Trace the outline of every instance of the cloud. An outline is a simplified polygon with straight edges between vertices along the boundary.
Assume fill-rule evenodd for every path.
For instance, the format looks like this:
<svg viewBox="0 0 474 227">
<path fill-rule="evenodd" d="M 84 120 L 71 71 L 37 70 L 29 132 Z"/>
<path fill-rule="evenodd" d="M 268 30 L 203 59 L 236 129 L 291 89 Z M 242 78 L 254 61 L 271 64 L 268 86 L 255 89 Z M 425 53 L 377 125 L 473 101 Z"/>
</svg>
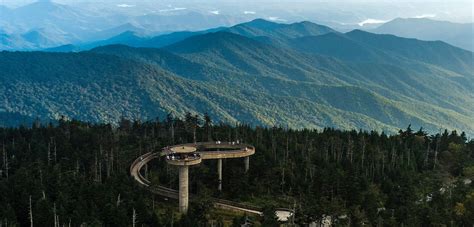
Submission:
<svg viewBox="0 0 474 227">
<path fill-rule="evenodd" d="M 175 8 L 165 9 L 160 9 L 159 12 L 167 12 L 178 11 L 185 10 L 188 8 L 180 7 L 173 7 Z"/>
<path fill-rule="evenodd" d="M 420 15 L 414 16 L 414 18 L 433 18 L 437 16 L 436 14 L 424 14 Z"/>
<path fill-rule="evenodd" d="M 242 13 L 247 14 L 256 14 L 256 12 L 254 11 L 245 11 Z"/>
<path fill-rule="evenodd" d="M 267 19 L 271 21 L 273 21 L 286 22 L 287 20 L 277 17 L 268 17 Z"/>
<path fill-rule="evenodd" d="M 371 19 L 367 19 L 363 21 L 358 23 L 359 26 L 363 26 L 367 24 L 379 24 L 388 22 L 387 20 Z"/>
<path fill-rule="evenodd" d="M 208 12 L 212 14 L 219 15 L 220 14 L 219 10 L 215 10 L 214 11 L 210 11 Z"/>
<path fill-rule="evenodd" d="M 136 5 L 123 4 L 118 4 L 117 7 L 126 8 L 136 7 L 134 6 Z"/>
</svg>

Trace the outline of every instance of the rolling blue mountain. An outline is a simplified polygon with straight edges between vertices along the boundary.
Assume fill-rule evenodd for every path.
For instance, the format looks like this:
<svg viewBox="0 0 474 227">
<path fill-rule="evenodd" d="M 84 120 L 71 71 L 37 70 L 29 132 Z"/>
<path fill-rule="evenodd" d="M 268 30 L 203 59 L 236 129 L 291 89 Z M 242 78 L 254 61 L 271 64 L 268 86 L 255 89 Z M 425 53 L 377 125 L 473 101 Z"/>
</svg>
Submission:
<svg viewBox="0 0 474 227">
<path fill-rule="evenodd" d="M 426 18 L 398 18 L 383 24 L 375 29 L 369 30 L 371 32 L 382 34 L 390 34 L 410 38 L 415 38 L 423 40 L 434 41 L 438 40 L 446 42 L 450 44 L 470 51 L 474 51 L 474 23 L 457 23 L 433 20 Z"/>
<path fill-rule="evenodd" d="M 181 10 L 174 12 L 169 12 L 158 10 L 146 10 L 147 13 L 141 13 L 137 14 L 112 8 L 100 8 L 109 5 L 102 2 L 97 2 L 97 7 L 84 7 L 80 4 L 69 5 L 58 3 L 54 1 L 38 1 L 15 8 L 8 8 L 0 4 L 0 34 L 10 35 L 9 41 L 0 40 L 0 50 L 41 50 L 66 45 L 74 45 L 78 49 L 92 48 L 88 44 L 98 41 L 106 40 L 126 32 L 133 32 L 150 37 L 173 31 L 197 31 L 219 26 L 229 26 L 234 24 L 238 21 L 242 21 L 241 17 L 236 18 L 229 15 L 218 15 L 199 10 Z M 55 40 L 60 37 L 62 42 L 51 43 L 47 42 L 26 42 L 20 38 L 22 34 L 32 31 L 40 31 L 48 30 L 47 34 L 43 33 L 44 39 Z M 112 6 L 119 8 L 116 4 Z M 78 47 L 83 45 L 87 47 Z"/>
<path fill-rule="evenodd" d="M 310 36 L 304 37 L 290 41 L 290 46 L 300 51 L 331 56 L 350 61 L 364 61 L 394 63 L 402 64 L 405 62 L 417 61 L 440 66 L 461 74 L 472 75 L 474 71 L 474 66 L 472 63 L 472 52 L 457 48 L 440 41 L 423 41 L 398 37 L 391 35 L 379 35 L 359 30 L 355 30 L 344 34 L 331 33 L 319 36 Z"/>
<path fill-rule="evenodd" d="M 174 32 L 151 37 L 147 37 L 132 30 L 126 31 L 110 38 L 81 45 L 77 45 L 76 49 L 87 50 L 97 47 L 106 45 L 121 44 L 134 47 L 144 47 L 161 48 L 181 41 L 190 37 L 219 31 L 223 31 L 240 35 L 256 39 L 264 43 L 271 43 L 277 45 L 286 47 L 288 39 L 309 36 L 315 36 L 335 32 L 336 31 L 328 27 L 305 21 L 296 23 L 286 24 L 281 24 L 261 19 L 257 19 L 230 27 L 220 27 L 199 31 L 188 31 Z"/>
<path fill-rule="evenodd" d="M 122 45 L 109 45 L 78 53 L 0 52 L 0 68 L 3 72 L 0 93 L 5 101 L 0 107 L 0 111 L 6 116 L 22 116 L 30 118 L 57 119 L 62 115 L 83 120 L 102 122 L 116 122 L 122 117 L 145 120 L 157 117 L 164 118 L 168 112 L 180 118 L 187 112 L 199 114 L 209 113 L 215 120 L 233 123 L 241 122 L 269 126 L 278 125 L 300 128 L 338 127 L 348 129 L 374 129 L 394 132 L 409 125 L 434 131 L 445 128 L 474 132 L 474 106 L 472 53 L 441 42 L 429 42 L 357 31 L 343 34 L 326 30 L 308 29 L 304 22 L 303 27 L 311 32 L 302 32 L 300 24 L 282 25 L 255 20 L 255 30 L 263 30 L 256 35 L 241 35 L 222 29 L 218 31 L 192 35 L 162 48 L 139 48 Z M 272 31 L 289 30 L 288 25 L 297 30 L 284 35 Z M 262 43 L 262 36 L 279 42 Z"/>
</svg>

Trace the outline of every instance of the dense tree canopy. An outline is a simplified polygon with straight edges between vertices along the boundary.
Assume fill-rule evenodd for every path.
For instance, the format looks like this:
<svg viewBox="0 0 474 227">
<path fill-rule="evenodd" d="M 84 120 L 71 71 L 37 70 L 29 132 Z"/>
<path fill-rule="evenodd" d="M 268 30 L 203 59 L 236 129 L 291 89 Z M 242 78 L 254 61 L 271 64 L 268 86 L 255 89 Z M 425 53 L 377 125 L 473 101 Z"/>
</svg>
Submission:
<svg viewBox="0 0 474 227">
<path fill-rule="evenodd" d="M 414 131 L 409 127 L 395 135 L 363 131 L 343 131 L 329 128 L 322 130 L 295 130 L 278 127 L 267 128 L 238 125 L 213 124 L 208 116 L 204 119 L 188 114 L 185 120 L 169 118 L 148 122 L 134 122 L 123 119 L 118 126 L 61 120 L 57 125 L 34 125 L 30 128 L 0 128 L 1 155 L 0 192 L 0 223 L 4 226 L 17 225 L 25 226 L 30 224 L 30 212 L 36 226 L 52 226 L 56 223 L 76 226 L 81 224 L 113 226 L 131 226 L 134 219 L 137 224 L 149 226 L 204 225 L 209 222 L 224 223 L 220 215 L 215 215 L 209 201 L 210 196 L 261 206 L 268 215 L 269 208 L 284 207 L 296 210 L 295 222 L 301 224 L 330 218 L 332 222 L 356 225 L 372 225 L 383 224 L 388 226 L 413 225 L 472 225 L 474 218 L 474 189 L 468 180 L 474 177 L 474 141 L 468 141 L 464 133 L 445 131 L 435 135 L 429 135 L 422 130 Z M 200 198 L 192 204 L 188 215 L 180 217 L 176 210 L 176 201 L 165 201 L 138 187 L 128 173 L 129 164 L 141 154 L 151 151 L 158 151 L 165 146 L 178 143 L 216 140 L 227 141 L 241 141 L 254 145 L 257 151 L 250 161 L 250 172 L 244 173 L 243 160 L 223 160 L 223 192 L 217 192 L 216 162 L 208 161 L 190 169 L 191 193 L 198 194 Z M 163 160 L 159 160 L 146 167 L 143 173 L 154 182 L 175 188 L 177 184 L 177 170 L 166 165 Z M 277 220 L 267 216 L 262 218 L 256 217 L 256 223 L 273 223 Z M 234 225 L 246 219 L 235 217 Z"/>
</svg>

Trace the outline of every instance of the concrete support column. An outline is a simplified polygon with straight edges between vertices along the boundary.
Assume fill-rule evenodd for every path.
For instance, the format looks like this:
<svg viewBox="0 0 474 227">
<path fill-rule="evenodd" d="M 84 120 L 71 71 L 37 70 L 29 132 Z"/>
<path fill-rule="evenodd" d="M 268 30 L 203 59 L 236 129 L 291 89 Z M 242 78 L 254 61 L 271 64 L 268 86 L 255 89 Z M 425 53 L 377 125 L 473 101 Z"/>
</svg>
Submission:
<svg viewBox="0 0 474 227">
<path fill-rule="evenodd" d="M 189 166 L 183 166 L 179 167 L 179 211 L 182 213 L 187 213 L 188 208 L 189 190 L 188 180 L 189 170 Z"/>
<path fill-rule="evenodd" d="M 249 164 L 250 160 L 250 157 L 248 156 L 244 158 L 245 168 L 245 169 L 246 174 L 248 172 L 250 163 Z"/>
<path fill-rule="evenodd" d="M 218 190 L 221 191 L 222 191 L 222 159 L 218 159 L 217 165 L 218 173 Z"/>
</svg>

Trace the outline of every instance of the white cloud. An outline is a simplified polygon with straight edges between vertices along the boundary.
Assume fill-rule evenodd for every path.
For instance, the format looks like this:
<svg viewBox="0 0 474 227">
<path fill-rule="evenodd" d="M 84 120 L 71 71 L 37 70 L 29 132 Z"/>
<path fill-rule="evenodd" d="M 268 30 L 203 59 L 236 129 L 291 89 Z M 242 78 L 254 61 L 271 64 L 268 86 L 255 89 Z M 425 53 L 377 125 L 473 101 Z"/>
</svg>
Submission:
<svg viewBox="0 0 474 227">
<path fill-rule="evenodd" d="M 212 14 L 219 15 L 220 14 L 219 10 L 215 10 L 214 11 L 210 11 L 208 12 Z"/>
<path fill-rule="evenodd" d="M 185 10 L 188 8 L 180 7 L 173 7 L 175 8 L 165 9 L 160 9 L 159 12 L 167 12 L 178 11 Z"/>
<path fill-rule="evenodd" d="M 436 14 L 421 14 L 423 15 L 418 15 L 413 18 L 432 18 L 436 17 Z"/>
<path fill-rule="evenodd" d="M 287 20 L 277 17 L 268 17 L 267 19 L 271 21 L 273 21 L 286 22 Z"/>
<path fill-rule="evenodd" d="M 117 7 L 126 8 L 135 7 L 135 5 L 123 4 L 118 4 Z"/>
<path fill-rule="evenodd" d="M 254 11 L 245 11 L 242 13 L 247 14 L 256 14 L 256 12 Z"/>
<path fill-rule="evenodd" d="M 363 26 L 367 24 L 379 24 L 388 22 L 387 20 L 371 19 L 367 19 L 363 21 L 358 23 L 359 26 Z"/>
</svg>

